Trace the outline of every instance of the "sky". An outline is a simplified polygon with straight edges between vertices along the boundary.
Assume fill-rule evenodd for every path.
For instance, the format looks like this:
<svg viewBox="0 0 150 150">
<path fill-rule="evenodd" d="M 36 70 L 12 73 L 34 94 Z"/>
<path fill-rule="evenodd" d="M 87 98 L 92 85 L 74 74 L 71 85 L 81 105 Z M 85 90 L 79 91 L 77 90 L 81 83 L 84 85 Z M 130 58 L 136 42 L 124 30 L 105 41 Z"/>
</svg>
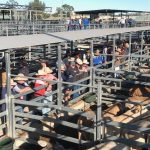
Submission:
<svg viewBox="0 0 150 150">
<path fill-rule="evenodd" d="M 63 4 L 68 4 L 74 7 L 75 9 L 75 11 L 87 10 L 102 9 L 114 9 L 133 10 L 137 10 L 150 11 L 150 0 L 41 0 L 41 1 L 45 2 L 46 6 L 52 7 L 54 12 L 56 8 L 57 7 L 61 6 Z M 27 4 L 31 1 L 34 1 L 32 0 L 14 0 L 16 1 L 20 4 L 26 5 Z M 6 3 L 7 0 L 0 0 L 0 3 Z"/>
</svg>

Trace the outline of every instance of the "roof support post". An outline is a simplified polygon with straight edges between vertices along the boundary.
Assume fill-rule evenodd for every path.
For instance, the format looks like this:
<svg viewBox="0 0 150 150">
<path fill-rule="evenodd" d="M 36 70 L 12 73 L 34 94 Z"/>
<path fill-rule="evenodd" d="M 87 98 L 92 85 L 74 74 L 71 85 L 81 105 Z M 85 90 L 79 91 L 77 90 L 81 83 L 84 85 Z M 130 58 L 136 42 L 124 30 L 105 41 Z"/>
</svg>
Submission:
<svg viewBox="0 0 150 150">
<path fill-rule="evenodd" d="M 5 20 L 5 11 L 3 10 L 2 12 L 3 16 L 3 20 Z"/>
<path fill-rule="evenodd" d="M 44 61 L 46 58 L 46 47 L 47 46 L 43 45 L 43 55 Z"/>
<path fill-rule="evenodd" d="M 71 54 L 74 49 L 74 42 L 72 40 L 70 44 Z"/>
<path fill-rule="evenodd" d="M 37 20 L 37 9 L 36 11 L 36 22 Z"/>
<path fill-rule="evenodd" d="M 12 10 L 10 8 L 10 20 L 12 20 Z"/>
<path fill-rule="evenodd" d="M 114 25 L 115 13 L 113 13 L 113 28 L 114 26 Z"/>
<path fill-rule="evenodd" d="M 119 35 L 119 40 L 121 40 L 121 32 Z"/>
<path fill-rule="evenodd" d="M 31 61 L 31 46 L 29 47 L 28 56 L 28 60 Z"/>
<path fill-rule="evenodd" d="M 101 140 L 102 130 L 102 121 L 101 123 L 102 119 L 102 83 L 99 79 L 98 83 L 97 94 L 97 140 L 100 140 L 101 143 L 102 138 Z"/>
<path fill-rule="evenodd" d="M 48 53 L 51 54 L 51 44 L 48 44 Z"/>
<path fill-rule="evenodd" d="M 14 138 L 15 138 L 15 124 L 14 109 L 14 104 L 12 99 L 11 98 L 11 78 L 10 63 L 11 65 L 10 60 L 10 51 L 6 51 L 5 54 L 5 62 L 7 62 L 6 65 L 6 73 L 7 77 L 6 86 L 7 84 L 6 89 L 7 89 L 6 102 L 6 106 L 7 118 L 7 122 L 8 132 L 7 132 L 9 137 Z"/>
<path fill-rule="evenodd" d="M 107 44 L 109 41 L 109 35 L 107 35 L 106 38 Z"/>
<path fill-rule="evenodd" d="M 144 43 L 143 39 L 144 35 L 144 31 L 142 31 L 141 36 L 141 54 L 140 52 L 141 56 L 142 56 L 143 45 Z M 142 61 L 142 57 L 141 58 Z"/>
<path fill-rule="evenodd" d="M 123 15 L 122 12 L 121 10 L 121 12 L 121 19 Z"/>
<path fill-rule="evenodd" d="M 32 13 L 30 9 L 29 13 L 30 11 L 30 22 L 32 19 Z"/>
<path fill-rule="evenodd" d="M 62 102 L 62 83 L 58 82 L 57 85 L 58 91 L 57 95 L 58 93 L 57 98 L 57 104 L 61 110 Z M 58 80 L 61 81 L 62 80 L 61 77 L 61 45 L 58 45 Z"/>
<path fill-rule="evenodd" d="M 128 56 L 129 54 L 128 59 L 128 69 L 130 72 L 132 67 L 130 66 L 132 65 L 131 60 L 132 60 L 131 57 L 131 47 L 132 37 L 132 33 L 129 33 L 129 52 Z"/>
<path fill-rule="evenodd" d="M 93 71 L 94 73 L 93 62 L 93 51 L 94 47 L 93 44 L 93 40 L 91 40 L 90 45 L 91 53 L 90 66 L 91 70 L 90 68 L 90 84 L 91 86 L 94 85 L 94 81 L 95 83 L 94 79 L 94 75 Z M 92 88 L 90 88 L 90 92 L 93 92 L 94 89 Z"/>
<path fill-rule="evenodd" d="M 28 10 L 26 13 L 26 20 L 28 20 L 29 12 Z"/>
</svg>

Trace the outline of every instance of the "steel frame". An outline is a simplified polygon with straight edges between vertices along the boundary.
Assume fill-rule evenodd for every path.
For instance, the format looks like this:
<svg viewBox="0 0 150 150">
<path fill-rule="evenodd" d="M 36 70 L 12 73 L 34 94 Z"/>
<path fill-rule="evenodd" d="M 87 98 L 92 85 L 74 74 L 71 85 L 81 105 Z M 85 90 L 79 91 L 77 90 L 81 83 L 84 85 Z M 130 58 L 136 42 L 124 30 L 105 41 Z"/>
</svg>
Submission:
<svg viewBox="0 0 150 150">
<path fill-rule="evenodd" d="M 15 138 L 15 129 L 18 128 L 28 131 L 34 132 L 38 132 L 40 134 L 45 135 L 63 140 L 69 141 L 80 144 L 80 143 L 84 144 L 90 141 L 78 141 L 77 139 L 70 137 L 66 137 L 65 135 L 61 135 L 56 133 L 55 134 L 44 131 L 38 131 L 34 128 L 16 124 L 16 117 L 27 118 L 39 120 L 45 120 L 50 121 L 64 125 L 68 127 L 73 127 L 71 128 L 79 129 L 77 125 L 69 122 L 51 118 L 47 117 L 31 115 L 30 113 L 19 113 L 15 111 L 15 104 L 19 104 L 27 106 L 41 107 L 45 107 L 54 108 L 55 110 L 59 110 L 59 113 L 64 112 L 76 114 L 86 117 L 88 117 L 88 114 L 84 112 L 78 110 L 74 110 L 68 107 L 62 105 L 62 84 L 73 85 L 78 85 L 82 87 L 78 91 L 84 88 L 90 88 L 89 92 L 93 91 L 97 91 L 97 114 L 94 118 L 94 125 L 92 128 L 82 127 L 80 130 L 87 132 L 93 133 L 94 137 L 93 141 L 105 141 L 104 136 L 105 138 L 105 134 L 103 131 L 104 126 L 114 126 L 126 128 L 129 128 L 136 131 L 143 132 L 149 132 L 149 129 L 143 128 L 142 129 L 137 127 L 135 128 L 129 124 L 113 123 L 108 122 L 104 123 L 102 116 L 102 102 L 108 101 L 113 102 L 118 100 L 116 95 L 114 95 L 114 98 L 104 98 L 105 93 L 101 92 L 103 87 L 109 87 L 113 89 L 121 89 L 121 87 L 119 86 L 110 87 L 109 85 L 104 85 L 102 81 L 105 80 L 116 82 L 129 82 L 135 84 L 141 84 L 149 86 L 149 83 L 146 83 L 138 81 L 133 82 L 129 81 L 124 81 L 121 79 L 116 79 L 108 77 L 97 77 L 95 74 L 96 71 L 107 73 L 105 72 L 116 73 L 124 73 L 124 70 L 118 71 L 114 70 L 115 66 L 110 69 L 100 69 L 96 66 L 97 67 L 93 66 L 93 62 L 91 59 L 90 70 L 90 77 L 81 80 L 75 83 L 68 83 L 60 81 L 61 77 L 60 71 L 61 61 L 61 47 L 59 43 L 58 46 L 58 73 L 59 81 L 49 81 L 58 85 L 58 90 L 51 93 L 52 94 L 57 94 L 57 105 L 39 103 L 38 101 L 44 97 L 34 99 L 29 102 L 24 101 L 20 101 L 17 99 L 21 94 L 14 96 L 16 97 L 11 97 L 10 86 L 10 78 L 16 76 L 11 74 L 10 69 L 10 50 L 5 51 L 5 61 L 7 61 L 6 65 L 7 77 L 7 94 L 6 103 L 7 107 L 6 111 L 0 114 L 1 117 L 7 114 L 7 121 L 8 133 L 7 133 L 10 137 Z M 133 61 L 134 58 L 141 58 L 140 60 L 144 59 L 149 60 L 150 56 L 149 57 L 150 50 L 147 55 L 143 55 L 143 49 L 131 55 L 131 41 L 132 33 L 129 33 L 129 55 L 122 57 L 128 57 L 128 64 L 130 65 Z M 113 140 L 132 145 L 130 140 L 123 140 L 120 138 L 110 137 L 105 140 Z M 142 144 L 134 141 L 133 145 L 137 147 L 137 146 L 146 147 L 150 146 L 149 144 Z M 93 58 L 93 52 L 94 44 L 93 40 L 91 40 L 91 58 Z M 86 80 L 90 80 L 90 85 L 85 85 L 80 83 Z M 115 54 L 113 54 L 113 61 L 108 63 L 114 64 Z M 132 66 L 130 66 L 127 71 L 130 72 L 132 71 Z M 115 46 L 115 37 L 113 40 L 113 50 Z M 31 80 L 36 80 L 32 76 L 27 78 Z M 144 76 L 150 77 L 150 74 L 141 74 Z M 124 102 L 126 103 L 139 104 L 135 103 L 126 101 Z M 31 59 L 31 55 L 29 50 L 29 60 Z M 22 94 L 24 95 L 34 91 L 29 92 Z M 4 125 L 1 125 L 0 128 L 4 128 Z M 98 79 L 98 83 L 94 82 Z M 0 103 L 4 103 L 4 100 L 0 102 Z M 150 107 L 149 103 L 146 107 Z M 51 45 L 48 45 L 49 50 Z M 139 71 L 135 73 L 140 74 Z M 76 99 L 72 101 L 79 100 Z M 140 44 L 143 45 L 143 43 Z M 31 50 L 31 48 L 28 49 Z M 143 40 L 143 35 L 142 38 Z"/>
</svg>

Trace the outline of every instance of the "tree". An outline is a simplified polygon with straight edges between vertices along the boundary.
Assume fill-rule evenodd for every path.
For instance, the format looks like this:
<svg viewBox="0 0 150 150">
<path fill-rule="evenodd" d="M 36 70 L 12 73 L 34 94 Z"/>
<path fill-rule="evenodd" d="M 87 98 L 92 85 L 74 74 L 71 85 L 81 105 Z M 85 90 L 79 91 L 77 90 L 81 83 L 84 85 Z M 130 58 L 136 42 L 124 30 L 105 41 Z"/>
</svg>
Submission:
<svg viewBox="0 0 150 150">
<path fill-rule="evenodd" d="M 35 0 L 31 2 L 29 2 L 29 9 L 32 10 L 39 10 L 44 11 L 45 9 L 45 3 L 39 0 Z"/>
<path fill-rule="evenodd" d="M 6 2 L 6 5 L 8 5 L 8 8 L 15 8 L 18 4 L 18 2 L 14 0 L 10 0 Z"/>
<path fill-rule="evenodd" d="M 57 7 L 56 9 L 56 13 L 53 14 L 53 16 L 58 16 L 60 14 L 67 14 L 67 17 L 70 17 L 71 12 L 74 11 L 74 7 L 67 4 L 62 5 L 61 7 Z"/>
</svg>

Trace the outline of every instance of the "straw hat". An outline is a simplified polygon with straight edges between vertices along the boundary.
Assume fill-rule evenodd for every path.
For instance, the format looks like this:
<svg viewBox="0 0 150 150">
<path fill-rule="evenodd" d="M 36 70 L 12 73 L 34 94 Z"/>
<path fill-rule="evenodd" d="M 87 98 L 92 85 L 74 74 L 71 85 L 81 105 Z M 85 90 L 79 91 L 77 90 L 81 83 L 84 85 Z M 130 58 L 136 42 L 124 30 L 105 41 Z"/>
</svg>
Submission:
<svg viewBox="0 0 150 150">
<path fill-rule="evenodd" d="M 44 70 L 45 73 L 48 74 L 52 73 L 54 71 L 48 67 L 45 67 Z"/>
<path fill-rule="evenodd" d="M 68 61 L 72 62 L 76 60 L 75 59 L 74 57 L 70 57 L 72 58 L 68 59 Z"/>
<path fill-rule="evenodd" d="M 11 79 L 10 84 L 11 82 L 11 86 L 15 86 L 17 83 L 13 81 L 15 80 Z"/>
<path fill-rule="evenodd" d="M 77 64 L 82 65 L 83 63 L 81 59 L 77 58 L 76 61 Z"/>
<path fill-rule="evenodd" d="M 38 143 L 41 147 L 46 147 L 48 143 L 47 142 L 43 140 L 39 140 Z"/>
<path fill-rule="evenodd" d="M 38 73 L 35 74 L 38 76 L 46 75 L 47 73 L 43 70 L 38 70 Z"/>
<path fill-rule="evenodd" d="M 86 60 L 88 59 L 83 59 L 83 64 L 88 64 L 90 63 Z"/>
<path fill-rule="evenodd" d="M 18 76 L 13 79 L 16 81 L 27 81 L 28 79 L 22 74 L 18 74 Z"/>
</svg>

